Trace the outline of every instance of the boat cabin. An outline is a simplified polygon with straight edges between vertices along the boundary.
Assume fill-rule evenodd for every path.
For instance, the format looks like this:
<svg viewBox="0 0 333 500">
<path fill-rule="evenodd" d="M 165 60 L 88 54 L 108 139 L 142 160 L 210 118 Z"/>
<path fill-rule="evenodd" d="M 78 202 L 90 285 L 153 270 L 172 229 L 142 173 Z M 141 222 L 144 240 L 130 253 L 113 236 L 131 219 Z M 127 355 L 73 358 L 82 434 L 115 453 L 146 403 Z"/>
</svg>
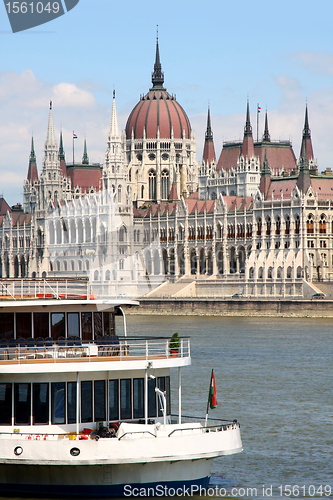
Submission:
<svg viewBox="0 0 333 500">
<path fill-rule="evenodd" d="M 0 306 L 0 432 L 44 436 L 64 434 L 88 434 L 102 429 L 106 432 L 121 422 L 151 423 L 170 421 L 171 410 L 170 393 L 170 368 L 178 367 L 180 392 L 180 367 L 190 364 L 190 346 L 188 338 L 181 338 L 177 357 L 172 357 L 169 347 L 170 338 L 128 336 L 124 317 L 124 335 L 117 337 L 115 329 L 115 315 L 118 308 L 123 313 L 120 301 L 87 300 L 78 302 L 74 300 L 39 300 L 30 301 L 4 301 Z M 127 301 L 126 305 L 135 305 L 135 302 Z"/>
</svg>

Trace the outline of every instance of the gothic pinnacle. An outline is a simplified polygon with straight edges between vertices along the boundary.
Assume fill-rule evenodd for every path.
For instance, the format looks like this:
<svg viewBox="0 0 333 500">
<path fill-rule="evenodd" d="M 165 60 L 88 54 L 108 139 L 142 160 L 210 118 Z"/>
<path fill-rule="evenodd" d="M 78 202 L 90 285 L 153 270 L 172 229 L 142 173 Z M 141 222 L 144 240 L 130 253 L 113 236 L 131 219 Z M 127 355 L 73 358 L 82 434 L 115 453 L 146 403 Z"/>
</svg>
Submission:
<svg viewBox="0 0 333 500">
<path fill-rule="evenodd" d="M 153 87 L 158 87 L 163 88 L 164 78 L 164 74 L 162 71 L 160 60 L 159 49 L 158 37 L 158 33 L 157 31 L 156 44 L 156 54 L 155 59 L 154 70 L 152 74 L 152 79 Z"/>
<path fill-rule="evenodd" d="M 263 140 L 265 142 L 270 142 L 270 136 L 268 128 L 268 121 L 267 110 L 266 108 L 265 119 L 265 127 L 264 131 Z"/>
<path fill-rule="evenodd" d="M 247 100 L 247 109 L 246 118 L 246 122 L 244 130 L 244 135 L 247 136 L 251 135 L 252 137 L 252 128 L 250 120 L 249 102 L 249 100 Z"/>
</svg>

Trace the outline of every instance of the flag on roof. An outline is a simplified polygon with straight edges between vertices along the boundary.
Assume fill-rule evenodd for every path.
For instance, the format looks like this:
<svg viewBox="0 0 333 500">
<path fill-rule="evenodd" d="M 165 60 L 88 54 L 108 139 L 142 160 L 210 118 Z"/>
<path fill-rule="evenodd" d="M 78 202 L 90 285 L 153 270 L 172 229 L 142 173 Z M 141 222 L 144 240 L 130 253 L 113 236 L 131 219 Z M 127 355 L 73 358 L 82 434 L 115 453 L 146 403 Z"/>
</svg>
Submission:
<svg viewBox="0 0 333 500">
<path fill-rule="evenodd" d="M 261 109 L 261 108 L 258 104 L 258 113 L 260 113 Z"/>
<path fill-rule="evenodd" d="M 77 139 L 77 135 L 73 132 L 73 139 Z"/>
</svg>

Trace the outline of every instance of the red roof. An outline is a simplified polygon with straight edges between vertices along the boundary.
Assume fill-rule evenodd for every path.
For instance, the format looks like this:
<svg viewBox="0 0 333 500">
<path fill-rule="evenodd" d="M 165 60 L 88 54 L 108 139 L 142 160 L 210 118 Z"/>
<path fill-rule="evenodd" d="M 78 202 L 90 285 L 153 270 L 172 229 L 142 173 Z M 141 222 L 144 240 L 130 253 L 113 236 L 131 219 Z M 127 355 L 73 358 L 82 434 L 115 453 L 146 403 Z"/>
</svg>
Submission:
<svg viewBox="0 0 333 500">
<path fill-rule="evenodd" d="M 250 135 L 244 135 L 244 137 L 242 147 L 242 154 L 245 158 L 247 157 L 248 159 L 254 156 L 254 146 L 252 134 Z"/>
<path fill-rule="evenodd" d="M 263 164 L 266 150 L 268 164 L 270 168 L 274 171 L 279 170 L 283 168 L 286 172 L 290 173 L 297 168 L 296 163 L 296 158 L 294 152 L 292 148 L 292 144 L 288 141 L 279 142 L 271 142 L 257 143 L 255 146 L 255 155 L 259 157 L 261 166 Z"/>
<path fill-rule="evenodd" d="M 216 161 L 215 151 L 214 144 L 213 140 L 208 140 L 210 139 L 206 140 L 205 139 L 203 155 L 203 160 L 206 164 L 210 165 L 213 161 Z"/>
<path fill-rule="evenodd" d="M 332 199 L 333 197 L 333 177 L 325 176 L 321 176 L 323 177 L 314 178 L 310 177 L 312 187 L 319 199 Z"/>
<path fill-rule="evenodd" d="M 268 191 L 265 199 L 270 200 L 273 198 L 276 199 L 281 199 L 281 195 L 285 199 L 290 198 L 297 184 L 297 176 L 289 178 L 272 179 L 270 183 Z"/>
<path fill-rule="evenodd" d="M 171 201 L 176 200 L 178 200 L 178 198 L 175 182 L 173 182 L 172 185 L 168 199 Z"/>
<path fill-rule="evenodd" d="M 87 192 L 89 188 L 94 188 L 95 190 L 99 190 L 100 182 L 102 175 L 102 169 L 98 166 L 67 166 L 67 175 L 72 181 L 72 188 L 78 186 L 84 191 L 82 192 Z"/>
<path fill-rule="evenodd" d="M 237 167 L 237 162 L 239 155 L 240 157 L 242 144 L 241 142 L 234 142 L 232 143 L 227 143 L 223 144 L 223 147 L 218 161 L 217 168 L 217 172 L 223 168 L 225 170 L 229 170 Z"/>
<path fill-rule="evenodd" d="M 254 144 L 254 155 L 259 157 L 261 166 L 263 163 L 266 149 L 268 164 L 273 171 L 281 170 L 282 168 L 289 173 L 296 168 L 296 158 L 290 142 L 288 141 L 283 141 L 279 142 L 263 142 Z M 217 166 L 217 170 L 226 169 L 224 170 L 236 169 L 237 165 L 237 161 L 241 153 L 242 143 L 240 142 L 236 142 L 232 143 L 224 143 Z M 250 138 L 245 136 L 244 140 Z"/>
<path fill-rule="evenodd" d="M 175 139 L 183 138 L 183 130 L 185 130 L 185 138 L 189 139 L 191 136 L 191 126 L 188 117 L 183 109 L 173 96 L 172 96 L 164 89 L 157 89 L 153 88 L 145 95 L 133 109 L 127 121 L 126 128 L 126 138 L 130 140 L 133 131 L 135 139 L 143 138 L 143 132 L 145 128 L 146 139 L 153 139 L 157 138 L 157 129 L 159 129 L 160 138 L 170 139 L 172 131 Z"/>
<path fill-rule="evenodd" d="M 303 135 L 300 153 L 300 157 L 302 158 L 304 153 L 304 147 L 305 149 L 306 159 L 308 162 L 312 159 L 314 159 L 314 155 L 313 150 L 311 137 L 304 137 Z"/>
<path fill-rule="evenodd" d="M 8 212 L 7 211 L 11 212 L 11 208 L 10 207 L 7 203 L 3 197 L 0 197 L 0 215 L 4 215 Z"/>
<path fill-rule="evenodd" d="M 32 183 L 34 183 L 36 181 L 38 181 L 38 174 L 36 162 L 29 162 L 28 172 L 27 176 L 27 180 L 28 180 Z"/>
</svg>

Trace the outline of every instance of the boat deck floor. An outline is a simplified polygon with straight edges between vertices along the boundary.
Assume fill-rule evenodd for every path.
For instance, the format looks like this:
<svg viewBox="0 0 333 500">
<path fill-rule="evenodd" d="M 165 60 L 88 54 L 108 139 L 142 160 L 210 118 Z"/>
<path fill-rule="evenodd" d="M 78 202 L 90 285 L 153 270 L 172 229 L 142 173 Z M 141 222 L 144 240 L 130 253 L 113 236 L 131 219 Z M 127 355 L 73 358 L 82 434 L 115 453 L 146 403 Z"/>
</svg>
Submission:
<svg viewBox="0 0 333 500">
<path fill-rule="evenodd" d="M 102 356 L 80 357 L 53 358 L 27 359 L 21 359 L 1 360 L 0 365 L 27 364 L 39 364 L 48 363 L 52 364 L 57 363 L 86 363 L 121 361 L 153 360 L 162 359 L 168 359 L 167 356 L 144 356 L 124 355 L 119 356 Z"/>
</svg>

